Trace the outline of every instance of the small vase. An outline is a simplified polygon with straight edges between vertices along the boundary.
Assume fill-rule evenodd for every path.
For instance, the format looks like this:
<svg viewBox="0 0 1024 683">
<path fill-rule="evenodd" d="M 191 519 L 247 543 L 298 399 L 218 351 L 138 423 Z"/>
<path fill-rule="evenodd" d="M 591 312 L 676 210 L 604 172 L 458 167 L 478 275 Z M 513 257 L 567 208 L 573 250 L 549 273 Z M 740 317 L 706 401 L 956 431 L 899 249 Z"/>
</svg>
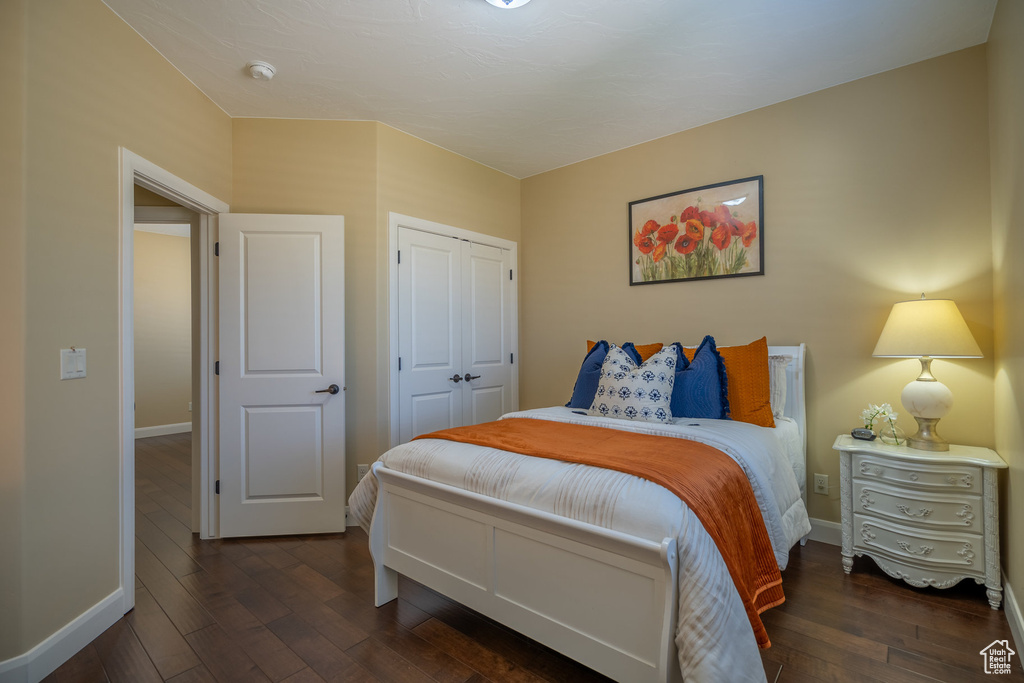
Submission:
<svg viewBox="0 0 1024 683">
<path fill-rule="evenodd" d="M 877 429 L 879 440 L 888 445 L 907 446 L 907 440 L 904 432 L 899 426 L 895 426 L 885 423 Z"/>
</svg>

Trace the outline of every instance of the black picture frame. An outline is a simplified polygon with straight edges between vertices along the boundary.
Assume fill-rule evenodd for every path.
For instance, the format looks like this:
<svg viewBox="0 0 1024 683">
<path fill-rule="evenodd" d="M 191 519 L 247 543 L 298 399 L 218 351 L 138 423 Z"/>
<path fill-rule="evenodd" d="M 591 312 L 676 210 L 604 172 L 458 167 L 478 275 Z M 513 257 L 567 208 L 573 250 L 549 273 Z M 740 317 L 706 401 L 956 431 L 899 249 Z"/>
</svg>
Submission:
<svg viewBox="0 0 1024 683">
<path fill-rule="evenodd" d="M 764 275 L 764 211 L 763 174 L 669 193 L 629 202 L 629 240 L 628 245 L 630 286 L 662 283 Z"/>
</svg>

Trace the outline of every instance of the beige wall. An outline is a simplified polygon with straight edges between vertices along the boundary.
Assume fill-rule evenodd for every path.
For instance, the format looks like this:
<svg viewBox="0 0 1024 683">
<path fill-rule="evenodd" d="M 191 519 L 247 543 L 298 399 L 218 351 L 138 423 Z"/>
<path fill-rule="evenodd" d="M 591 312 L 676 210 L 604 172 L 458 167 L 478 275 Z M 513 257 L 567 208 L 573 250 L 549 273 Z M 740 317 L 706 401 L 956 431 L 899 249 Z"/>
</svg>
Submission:
<svg viewBox="0 0 1024 683">
<path fill-rule="evenodd" d="M 133 186 L 134 202 L 135 206 L 180 206 L 175 202 L 138 185 Z"/>
<path fill-rule="evenodd" d="M 356 483 L 356 464 L 373 462 L 388 446 L 387 213 L 393 211 L 515 240 L 519 237 L 519 181 L 377 122 L 236 119 L 233 123 L 234 186 L 233 212 L 338 214 L 346 216 L 346 422 L 347 486 L 350 491 Z"/>
<path fill-rule="evenodd" d="M 992 25 L 988 47 L 989 79 L 989 109 L 995 310 L 995 447 L 1010 466 L 1009 477 L 1004 477 L 1003 534 L 1004 565 L 1018 604 L 1024 597 L 1024 500 L 1024 268 L 1018 259 L 1024 259 L 1024 95 L 1024 79 L 1024 3 L 1014 0 L 1000 0 Z"/>
<path fill-rule="evenodd" d="M 23 360 L 25 353 L 25 162 L 24 133 L 26 109 L 26 44 L 27 2 L 23 0 L 0 2 L 0 62 L 7 67 L 0 71 L 0 246 L 0 348 L 3 358 L 0 362 L 0 548 L 4 549 L 0 554 L 0 662 L 22 652 L 20 635 L 22 574 L 22 509 L 25 461 L 25 372 Z"/>
<path fill-rule="evenodd" d="M 520 238 L 520 180 L 383 124 L 379 124 L 379 188 L 378 205 L 383 222 L 380 227 L 386 230 L 388 212 L 399 213 L 517 242 Z"/>
<path fill-rule="evenodd" d="M 345 316 L 346 454 L 349 465 L 346 479 L 349 490 L 354 487 L 356 455 L 377 453 L 377 368 L 376 310 L 373 289 L 376 278 L 377 247 L 376 196 L 376 153 L 377 123 L 367 122 L 237 119 L 233 123 L 234 155 L 234 201 L 232 211 L 242 213 L 336 214 L 345 216 Z"/>
<path fill-rule="evenodd" d="M 385 125 L 379 123 L 378 208 L 377 336 L 381 350 L 378 360 L 378 453 L 385 451 L 389 444 L 389 422 L 390 408 L 388 404 L 390 373 L 387 350 L 389 341 L 388 312 L 388 259 L 392 258 L 387 252 L 389 212 L 398 213 L 516 242 L 520 242 L 520 180 Z M 357 462 L 370 463 L 373 459 L 361 459 Z"/>
<path fill-rule="evenodd" d="M 522 274 L 522 405 L 527 408 L 566 402 L 588 339 L 697 342 L 709 332 L 723 345 L 745 343 L 766 334 L 771 344 L 808 343 L 808 471 L 831 474 L 831 496 L 809 495 L 810 516 L 833 521 L 839 520 L 837 454 L 830 449 L 836 435 L 857 426 L 860 412 L 870 402 L 899 404 L 900 390 L 919 372 L 918 362 L 875 359 L 870 355 L 893 302 L 920 295 L 955 298 L 986 357 L 982 361 L 936 361 L 933 370 L 952 389 L 957 403 L 939 430 L 952 441 L 989 446 L 993 443 L 991 270 L 985 48 L 978 47 L 846 84 L 523 180 Z M 760 174 L 764 175 L 765 276 L 628 287 L 627 202 L 677 190 Z M 904 414 L 899 423 L 913 433 L 915 423 Z"/>
<path fill-rule="evenodd" d="M 25 463 L 22 507 L 29 529 L 18 546 L 3 548 L 21 568 L 21 634 L 13 640 L 2 639 L 0 658 L 24 653 L 115 590 L 119 581 L 118 483 L 120 474 L 118 321 L 119 217 L 119 146 L 123 146 L 224 201 L 231 201 L 231 120 L 98 0 L 48 0 L 27 3 L 27 110 L 22 132 L 26 154 L 26 254 L 24 264 L 27 281 L 24 366 L 27 378 Z M 59 382 L 59 349 L 71 345 L 88 348 L 88 378 Z M 0 614 L 10 613 L 7 604 L 0 604 Z"/>
<path fill-rule="evenodd" d="M 186 423 L 193 419 L 188 407 L 192 399 L 192 319 L 190 238 L 136 230 L 134 236 L 134 313 L 136 428 Z"/>
</svg>

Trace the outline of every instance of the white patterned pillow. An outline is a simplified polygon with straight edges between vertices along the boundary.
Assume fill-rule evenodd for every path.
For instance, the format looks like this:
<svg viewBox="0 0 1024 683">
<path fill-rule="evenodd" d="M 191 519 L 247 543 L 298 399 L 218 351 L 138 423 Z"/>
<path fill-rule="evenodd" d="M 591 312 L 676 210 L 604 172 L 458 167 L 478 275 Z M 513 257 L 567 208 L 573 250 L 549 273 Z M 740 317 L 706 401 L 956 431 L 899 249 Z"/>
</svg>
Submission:
<svg viewBox="0 0 1024 683">
<path fill-rule="evenodd" d="M 598 387 L 594 401 L 589 410 L 590 415 L 633 420 L 668 423 L 672 421 L 670 404 L 674 382 L 677 353 L 674 345 L 668 346 L 652 356 L 639 367 L 627 353 L 615 345 L 611 345 L 603 364 Z"/>
</svg>

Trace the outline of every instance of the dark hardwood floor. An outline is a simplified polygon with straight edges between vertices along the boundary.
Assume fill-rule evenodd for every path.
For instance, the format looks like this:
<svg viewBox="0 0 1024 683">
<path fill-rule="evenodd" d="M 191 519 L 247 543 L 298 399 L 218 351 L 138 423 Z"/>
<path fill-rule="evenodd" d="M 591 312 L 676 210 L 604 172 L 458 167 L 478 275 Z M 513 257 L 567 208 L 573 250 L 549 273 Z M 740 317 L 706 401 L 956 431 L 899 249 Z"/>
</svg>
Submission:
<svg viewBox="0 0 1024 683">
<path fill-rule="evenodd" d="M 363 531 L 356 529 L 337 535 L 203 541 L 190 533 L 190 475 L 188 434 L 138 440 L 136 448 L 136 608 L 44 680 L 53 682 L 244 681 L 400 681 L 404 682 L 607 681 L 603 677 L 411 581 L 401 579 L 398 600 L 378 609 L 372 606 L 372 566 Z M 972 583 L 944 591 L 913 589 L 884 575 L 870 560 L 859 560 L 851 577 L 843 574 L 838 547 L 811 542 L 794 550 L 783 580 L 788 602 L 762 615 L 774 645 L 762 655 L 768 682 L 833 681 L 925 682 L 989 681 L 979 651 L 994 640 L 1011 638 L 1004 612 L 989 609 L 982 588 Z M 1018 655 L 1013 674 L 995 680 L 1024 680 Z"/>
</svg>

